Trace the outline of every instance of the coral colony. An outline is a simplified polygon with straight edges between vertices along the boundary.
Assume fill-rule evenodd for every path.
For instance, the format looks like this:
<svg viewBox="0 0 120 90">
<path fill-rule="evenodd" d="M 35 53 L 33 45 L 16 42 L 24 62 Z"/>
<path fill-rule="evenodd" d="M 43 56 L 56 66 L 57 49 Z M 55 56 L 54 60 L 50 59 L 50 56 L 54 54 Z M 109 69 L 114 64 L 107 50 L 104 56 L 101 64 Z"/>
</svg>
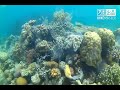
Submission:
<svg viewBox="0 0 120 90">
<path fill-rule="evenodd" d="M 116 31 L 113 32 L 110 30 L 106 28 L 98 28 L 91 26 L 87 26 L 77 22 L 74 24 L 71 22 L 72 16 L 68 13 L 63 10 L 60 10 L 53 13 L 53 19 L 50 21 L 45 18 L 41 19 L 41 23 L 37 23 L 37 20 L 31 20 L 25 23 L 22 27 L 21 34 L 18 36 L 11 35 L 8 38 L 4 43 L 0 45 L 0 85 L 119 85 L 120 83 L 120 68 L 119 64 L 120 60 L 120 31 L 119 27 Z"/>
</svg>

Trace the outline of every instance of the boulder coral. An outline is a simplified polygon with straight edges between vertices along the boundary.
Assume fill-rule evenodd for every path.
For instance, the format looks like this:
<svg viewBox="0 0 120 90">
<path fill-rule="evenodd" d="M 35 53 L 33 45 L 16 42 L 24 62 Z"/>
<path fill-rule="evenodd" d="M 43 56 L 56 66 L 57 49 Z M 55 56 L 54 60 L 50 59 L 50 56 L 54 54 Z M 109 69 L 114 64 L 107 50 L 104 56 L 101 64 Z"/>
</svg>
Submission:
<svg viewBox="0 0 120 90">
<path fill-rule="evenodd" d="M 98 33 L 101 38 L 102 42 L 102 48 L 105 49 L 112 49 L 112 48 L 115 44 L 115 36 L 111 30 L 104 28 L 99 28 L 99 29 Z"/>
<path fill-rule="evenodd" d="M 98 33 L 101 38 L 102 44 L 102 54 L 101 52 L 102 56 L 102 59 L 103 57 L 108 64 L 112 64 L 112 61 L 111 56 L 109 52 L 111 52 L 113 48 L 113 47 L 115 44 L 115 36 L 111 30 L 104 28 L 99 28 Z"/>
<path fill-rule="evenodd" d="M 21 77 L 20 77 L 16 79 L 16 84 L 19 85 L 27 85 L 27 80 L 25 78 Z"/>
<path fill-rule="evenodd" d="M 84 34 L 80 49 L 80 55 L 81 61 L 85 62 L 88 66 L 90 66 L 97 67 L 97 66 L 101 61 L 101 50 L 102 48 L 101 43 L 101 39 L 97 33 L 88 31 L 89 32 L 87 32 Z"/>
</svg>

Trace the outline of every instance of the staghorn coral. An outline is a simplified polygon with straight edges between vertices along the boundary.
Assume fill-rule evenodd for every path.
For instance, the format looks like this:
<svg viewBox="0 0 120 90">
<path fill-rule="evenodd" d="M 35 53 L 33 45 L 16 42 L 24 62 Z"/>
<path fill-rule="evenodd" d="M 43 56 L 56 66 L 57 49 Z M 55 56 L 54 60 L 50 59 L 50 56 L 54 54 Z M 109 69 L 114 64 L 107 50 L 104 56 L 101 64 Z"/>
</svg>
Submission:
<svg viewBox="0 0 120 90">
<path fill-rule="evenodd" d="M 101 61 L 101 48 L 102 50 L 101 43 L 101 39 L 97 33 L 93 32 L 89 32 L 91 31 L 87 32 L 84 34 L 80 49 L 80 55 L 81 61 L 85 62 L 88 66 L 92 66 L 96 68 Z"/>
<path fill-rule="evenodd" d="M 96 82 L 99 82 L 104 85 L 119 85 L 120 83 L 120 66 L 116 63 L 114 64 L 113 65 L 113 66 L 108 65 L 105 67 L 106 68 L 102 70 L 104 71 L 101 71 L 98 75 L 96 79 Z"/>
</svg>

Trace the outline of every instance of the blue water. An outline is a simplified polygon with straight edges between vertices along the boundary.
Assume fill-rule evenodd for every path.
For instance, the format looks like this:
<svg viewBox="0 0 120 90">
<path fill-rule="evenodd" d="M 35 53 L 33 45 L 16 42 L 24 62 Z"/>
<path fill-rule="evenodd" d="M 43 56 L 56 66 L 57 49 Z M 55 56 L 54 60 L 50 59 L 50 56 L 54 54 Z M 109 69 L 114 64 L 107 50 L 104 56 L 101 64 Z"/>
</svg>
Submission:
<svg viewBox="0 0 120 90">
<path fill-rule="evenodd" d="M 0 5 L 0 35 L 7 35 L 5 36 L 12 34 L 17 34 L 19 35 L 21 31 L 21 26 L 26 22 L 32 19 L 36 19 L 38 20 L 41 16 L 48 17 L 50 19 L 51 19 L 54 12 L 58 10 L 64 9 L 67 12 L 71 13 L 73 18 L 72 17 L 72 22 L 75 23 L 76 21 L 79 22 L 84 23 L 82 24 L 89 25 L 99 27 L 104 27 L 108 28 L 112 30 L 115 30 L 120 27 L 120 5 Z M 116 9 L 116 20 L 97 20 L 97 9 L 108 9 L 106 8 L 111 9 Z"/>
</svg>

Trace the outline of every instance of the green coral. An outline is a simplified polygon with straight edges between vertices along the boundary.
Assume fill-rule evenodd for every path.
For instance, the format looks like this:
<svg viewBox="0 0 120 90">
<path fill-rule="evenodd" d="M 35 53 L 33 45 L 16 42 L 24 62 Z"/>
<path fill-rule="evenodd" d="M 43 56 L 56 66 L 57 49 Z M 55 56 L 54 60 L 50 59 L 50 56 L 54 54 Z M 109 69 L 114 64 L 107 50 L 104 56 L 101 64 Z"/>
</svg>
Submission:
<svg viewBox="0 0 120 90">
<path fill-rule="evenodd" d="M 0 85 L 6 85 L 7 83 L 7 81 L 3 71 L 0 69 Z"/>
<path fill-rule="evenodd" d="M 8 54 L 5 52 L 0 52 L 0 61 L 4 62 L 4 61 L 8 59 Z"/>
<path fill-rule="evenodd" d="M 104 58 L 107 63 L 111 65 L 112 63 L 112 57 L 110 53 L 108 53 L 112 51 L 113 47 L 115 44 L 115 37 L 112 31 L 108 29 L 104 28 L 99 28 L 99 29 L 98 33 L 101 38 L 102 42 L 102 58 Z"/>
<path fill-rule="evenodd" d="M 114 46 L 112 52 L 111 50 L 110 54 L 112 58 L 112 61 L 115 62 L 117 62 L 118 63 L 120 59 L 120 47 Z"/>
<path fill-rule="evenodd" d="M 97 33 L 88 31 L 89 32 L 87 32 L 84 34 L 80 49 L 80 53 L 81 61 L 84 61 L 87 65 L 95 67 L 97 67 L 97 66 L 101 61 L 101 47 L 102 49 L 101 44 L 101 39 Z"/>
<path fill-rule="evenodd" d="M 112 48 L 115 44 L 115 37 L 112 31 L 108 29 L 104 28 L 99 28 L 99 29 L 98 33 L 101 38 L 102 42 L 102 47 L 108 49 L 112 49 Z"/>
<path fill-rule="evenodd" d="M 113 66 L 107 65 L 104 70 L 99 73 L 96 79 L 96 82 L 99 82 L 104 85 L 120 85 L 120 66 L 116 63 L 114 63 Z"/>
</svg>

